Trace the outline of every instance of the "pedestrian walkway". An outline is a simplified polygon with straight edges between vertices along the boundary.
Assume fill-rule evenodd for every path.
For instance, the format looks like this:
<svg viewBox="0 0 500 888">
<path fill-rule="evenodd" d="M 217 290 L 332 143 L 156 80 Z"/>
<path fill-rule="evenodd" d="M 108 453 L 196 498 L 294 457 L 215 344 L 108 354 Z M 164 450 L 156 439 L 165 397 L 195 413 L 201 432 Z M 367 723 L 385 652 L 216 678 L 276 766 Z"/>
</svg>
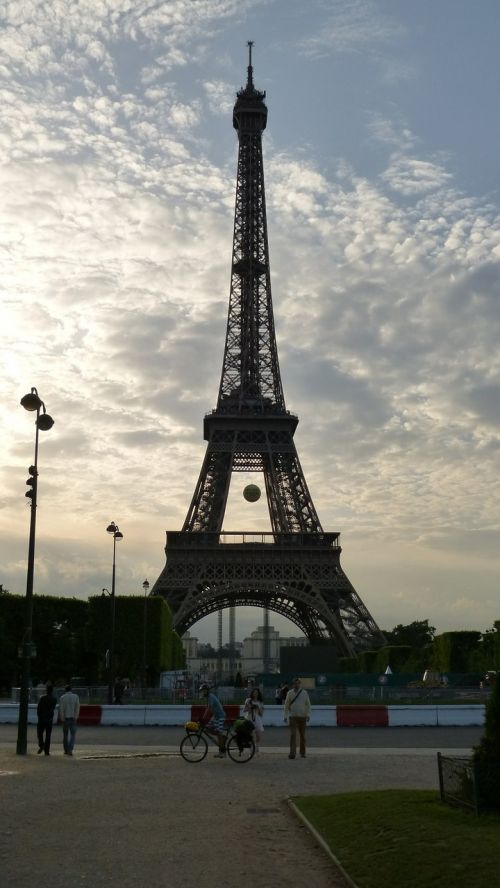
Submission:
<svg viewBox="0 0 500 888">
<path fill-rule="evenodd" d="M 64 756 L 58 747 L 49 756 L 15 756 L 15 747 L 0 746 L 0 868 L 4 884 L 10 888 L 32 888 L 34 881 L 56 888 L 67 888 L 68 883 L 98 888 L 192 888 L 199 885 L 205 888 L 287 888 L 292 882 L 314 888 L 340 888 L 345 884 L 329 859 L 287 807 L 287 796 L 388 788 L 437 788 L 437 769 L 434 750 L 311 749 L 306 759 L 289 760 L 285 748 L 267 747 L 245 766 L 213 758 L 211 752 L 202 763 L 186 763 L 178 756 L 178 747 L 78 746 L 73 757 Z"/>
</svg>

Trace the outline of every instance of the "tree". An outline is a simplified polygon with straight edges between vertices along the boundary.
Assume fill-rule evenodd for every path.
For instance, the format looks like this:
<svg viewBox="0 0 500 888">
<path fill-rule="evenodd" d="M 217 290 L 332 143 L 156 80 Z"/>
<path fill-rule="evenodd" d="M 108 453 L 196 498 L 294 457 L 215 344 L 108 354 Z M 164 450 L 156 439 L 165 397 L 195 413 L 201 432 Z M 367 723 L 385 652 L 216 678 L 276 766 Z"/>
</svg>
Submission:
<svg viewBox="0 0 500 888">
<path fill-rule="evenodd" d="M 485 670 L 497 670 L 500 666 L 500 620 L 494 621 L 493 628 L 487 630 L 482 636 L 481 642 L 482 654 L 482 660 L 481 667 Z"/>
<path fill-rule="evenodd" d="M 171 651 L 172 660 L 171 665 L 172 669 L 182 669 L 186 667 L 186 658 L 184 649 L 181 638 L 175 630 L 172 630 L 171 634 L 172 640 L 172 653 Z"/>
<path fill-rule="evenodd" d="M 217 652 L 211 643 L 201 643 L 198 647 L 198 656 L 201 658 L 214 658 L 217 656 Z"/>
<path fill-rule="evenodd" d="M 420 649 L 432 644 L 436 631 L 435 627 L 429 625 L 428 619 L 421 621 L 415 621 L 407 625 L 399 624 L 391 631 L 384 631 L 388 645 L 401 646 L 399 645 L 409 646 L 412 648 Z"/>
<path fill-rule="evenodd" d="M 434 641 L 431 664 L 441 673 L 453 672 L 458 673 L 465 673 L 470 672 L 471 659 L 478 648 L 480 641 L 481 633 L 477 631 L 455 631 L 453 632 L 445 632 L 437 636 Z"/>
<path fill-rule="evenodd" d="M 485 723 L 484 732 L 480 742 L 474 749 L 474 759 L 477 761 L 497 761 L 500 765 L 500 683 L 497 679 L 493 684 L 491 693 L 486 708 Z"/>
<path fill-rule="evenodd" d="M 499 790 L 500 782 L 500 681 L 496 680 L 493 685 L 492 691 L 486 707 L 485 729 L 479 744 L 473 749 L 473 758 L 475 770 L 479 809 L 500 811 L 500 794 Z"/>
</svg>

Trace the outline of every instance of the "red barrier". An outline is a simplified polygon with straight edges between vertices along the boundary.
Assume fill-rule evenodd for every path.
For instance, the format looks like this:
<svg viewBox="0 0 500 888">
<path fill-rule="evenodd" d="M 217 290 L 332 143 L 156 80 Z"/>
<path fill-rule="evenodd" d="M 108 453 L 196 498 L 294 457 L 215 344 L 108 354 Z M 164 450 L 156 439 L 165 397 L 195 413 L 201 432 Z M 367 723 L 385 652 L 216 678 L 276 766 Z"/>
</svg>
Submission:
<svg viewBox="0 0 500 888">
<path fill-rule="evenodd" d="M 100 725 L 101 721 L 102 707 L 99 705 L 84 704 L 80 706 L 80 711 L 77 723 L 79 725 Z"/>
<path fill-rule="evenodd" d="M 239 705 L 223 705 L 226 720 L 231 722 L 238 718 L 240 713 L 240 709 Z M 191 721 L 199 721 L 206 709 L 206 706 L 197 704 L 192 704 L 191 709 Z"/>
<path fill-rule="evenodd" d="M 389 722 L 387 706 L 383 705 L 337 705 L 336 709 L 337 715 L 337 726 L 342 727 L 388 727 Z"/>
</svg>

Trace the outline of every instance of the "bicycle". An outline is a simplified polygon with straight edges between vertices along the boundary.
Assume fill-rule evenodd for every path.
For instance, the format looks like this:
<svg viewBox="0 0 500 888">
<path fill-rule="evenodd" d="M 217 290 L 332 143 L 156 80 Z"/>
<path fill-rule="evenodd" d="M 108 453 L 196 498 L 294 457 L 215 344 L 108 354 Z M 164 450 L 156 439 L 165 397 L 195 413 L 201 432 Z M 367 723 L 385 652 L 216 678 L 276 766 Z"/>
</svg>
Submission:
<svg viewBox="0 0 500 888">
<path fill-rule="evenodd" d="M 189 722 L 185 724 L 186 734 L 180 744 L 180 754 L 186 762 L 200 762 L 206 757 L 210 743 L 218 747 L 218 740 L 202 723 Z M 251 735 L 243 737 L 234 728 L 234 723 L 226 725 L 224 733 L 226 752 L 230 759 L 236 763 L 245 763 L 251 760 L 255 753 L 255 744 Z"/>
</svg>

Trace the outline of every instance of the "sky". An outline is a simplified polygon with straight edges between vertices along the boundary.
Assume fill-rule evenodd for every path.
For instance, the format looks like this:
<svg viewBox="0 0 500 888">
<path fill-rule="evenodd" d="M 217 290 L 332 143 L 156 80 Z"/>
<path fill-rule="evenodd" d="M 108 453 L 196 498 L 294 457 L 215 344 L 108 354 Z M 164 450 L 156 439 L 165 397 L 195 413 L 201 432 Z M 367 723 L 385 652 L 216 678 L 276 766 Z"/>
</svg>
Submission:
<svg viewBox="0 0 500 888">
<path fill-rule="evenodd" d="M 236 92 L 246 81 L 247 40 L 253 40 L 254 85 L 267 93 L 268 125 L 263 138 L 273 298 L 280 365 L 287 408 L 300 416 L 294 442 L 324 530 L 341 531 L 342 567 L 381 629 L 426 618 L 438 631 L 489 628 L 500 615 L 500 196 L 498 179 L 500 6 L 496 0 L 307 0 L 14 0 L 0 3 L 0 267 L 2 358 L 0 377 L 0 583 L 11 592 L 25 594 L 29 520 L 25 481 L 34 450 L 34 421 L 19 402 L 34 385 L 56 423 L 50 432 L 40 432 L 35 593 L 85 598 L 111 586 L 112 540 L 105 528 L 114 520 L 125 537 L 117 546 L 116 592 L 141 595 L 144 578 L 153 584 L 165 564 L 165 531 L 182 527 L 204 457 L 203 415 L 215 407 L 220 378 L 229 292 L 237 149 L 231 114 Z M 269 530 L 266 503 L 246 504 L 241 489 L 256 476 L 234 475 L 224 526 L 226 530 Z M 237 615 L 237 639 L 262 623 L 262 612 L 244 608 Z M 215 614 L 191 629 L 202 640 L 216 641 Z M 296 627 L 274 614 L 271 621 L 284 634 L 298 635 Z"/>
</svg>

